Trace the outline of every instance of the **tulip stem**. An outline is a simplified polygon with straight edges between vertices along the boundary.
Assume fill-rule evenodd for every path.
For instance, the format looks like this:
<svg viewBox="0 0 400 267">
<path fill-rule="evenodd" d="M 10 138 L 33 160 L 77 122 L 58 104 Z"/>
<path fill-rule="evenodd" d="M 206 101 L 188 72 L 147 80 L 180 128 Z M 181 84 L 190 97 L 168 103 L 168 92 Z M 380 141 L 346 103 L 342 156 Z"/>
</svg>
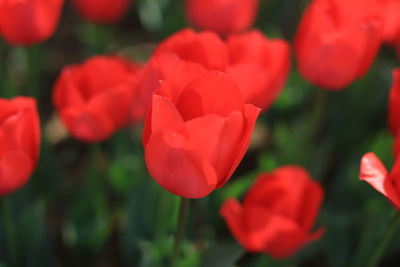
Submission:
<svg viewBox="0 0 400 267">
<path fill-rule="evenodd" d="M 37 45 L 30 47 L 26 48 L 27 71 L 26 76 L 27 74 L 27 81 L 28 83 L 26 87 L 28 91 L 27 90 L 26 95 L 39 98 L 37 97 L 41 96 L 39 95 L 40 89 L 39 91 L 40 86 L 39 84 L 42 67 L 41 47 Z"/>
<path fill-rule="evenodd" d="M 0 97 L 11 98 L 13 95 L 13 91 L 11 87 L 9 74 L 7 68 L 7 53 L 8 47 L 6 43 L 0 40 L 0 90 L 1 92 Z"/>
<path fill-rule="evenodd" d="M 174 247 L 171 262 L 171 267 L 173 267 L 177 266 L 177 263 L 179 259 L 181 248 L 181 244 L 183 236 L 185 225 L 187 215 L 189 207 L 189 199 L 181 197 L 180 199 L 180 203 L 178 219 L 178 224 L 174 239 Z"/>
<path fill-rule="evenodd" d="M 375 251 L 372 255 L 371 259 L 367 267 L 374 267 L 376 266 L 383 255 L 386 249 L 400 224 L 400 213 L 397 213 L 392 220 L 386 230 Z"/>
<path fill-rule="evenodd" d="M 3 221 L 3 228 L 8 255 L 9 257 L 8 258 L 10 266 L 15 266 L 16 264 L 16 255 L 17 257 L 16 251 L 17 247 L 15 246 L 17 245 L 16 240 L 16 230 L 13 222 L 12 217 L 9 200 L 5 197 L 3 197 L 1 201 L 2 217 Z"/>
</svg>

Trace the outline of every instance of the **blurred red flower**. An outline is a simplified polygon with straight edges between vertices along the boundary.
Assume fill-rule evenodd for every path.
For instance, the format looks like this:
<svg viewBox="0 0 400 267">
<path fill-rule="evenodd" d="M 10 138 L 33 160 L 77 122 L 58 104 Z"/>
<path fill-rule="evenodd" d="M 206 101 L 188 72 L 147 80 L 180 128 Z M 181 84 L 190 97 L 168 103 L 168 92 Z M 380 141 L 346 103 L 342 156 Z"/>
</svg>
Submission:
<svg viewBox="0 0 400 267">
<path fill-rule="evenodd" d="M 58 24 L 64 2 L 64 0 L 2 0 L 0 3 L 0 35 L 9 43 L 13 45 L 28 46 L 45 41 L 52 36 Z"/>
<path fill-rule="evenodd" d="M 397 136 L 399 134 L 400 130 L 400 69 L 395 69 L 397 70 L 394 70 L 392 75 L 393 77 L 393 81 L 389 96 L 389 127 L 393 135 Z"/>
<path fill-rule="evenodd" d="M 126 124 L 131 106 L 135 99 L 141 74 L 142 67 L 125 59 L 111 56 L 96 56 L 89 59 L 84 63 L 77 65 L 68 66 L 63 69 L 55 85 L 53 96 L 53 101 L 54 105 L 58 111 L 63 122 L 71 134 L 77 138 L 87 142 L 99 142 L 107 139 L 117 130 Z"/>
<path fill-rule="evenodd" d="M 287 258 L 295 253 L 309 242 L 319 239 L 323 233 L 322 229 L 318 230 L 314 233 L 310 233 L 319 211 L 323 198 L 324 193 L 322 188 L 318 182 L 312 180 L 306 170 L 300 167 L 294 166 L 286 166 L 277 169 L 270 173 L 261 174 L 246 195 L 242 206 L 236 199 L 230 199 L 226 200 L 221 208 L 220 213 L 224 218 L 231 232 L 241 245 L 251 252 L 264 252 L 277 259 Z"/>
<path fill-rule="evenodd" d="M 94 23 L 115 23 L 122 19 L 122 17 L 126 14 L 131 3 L 131 0 L 78 0 L 73 0 L 73 5 L 78 12 L 87 20 Z"/>
<path fill-rule="evenodd" d="M 370 152 L 365 154 L 361 161 L 360 174 L 359 179 L 368 182 L 371 186 L 386 197 L 396 208 L 396 209 L 400 210 L 400 183 L 398 182 L 400 175 L 400 158 L 397 157 L 397 159 L 390 173 L 389 174 L 387 170 L 383 164 L 374 153 Z"/>
<path fill-rule="evenodd" d="M 222 35 L 243 31 L 250 27 L 255 22 L 259 4 L 259 0 L 186 0 L 186 16 L 192 24 L 202 30 L 210 30 Z"/>
<path fill-rule="evenodd" d="M 400 0 L 378 0 L 381 5 L 382 11 L 382 16 L 381 16 L 384 24 L 383 31 L 383 38 L 385 42 L 391 43 L 395 43 L 395 42 L 400 35 Z"/>
<path fill-rule="evenodd" d="M 284 85 L 289 71 L 290 63 L 289 49 L 287 42 L 279 39 L 273 40 L 267 39 L 260 31 L 253 31 L 237 35 L 229 36 L 225 44 L 215 33 L 206 31 L 197 33 L 190 29 L 185 29 L 174 34 L 161 43 L 156 49 L 145 70 L 144 79 L 141 90 L 141 102 L 142 108 L 138 110 L 138 106 L 135 106 L 134 119 L 140 117 L 146 111 L 151 100 L 152 93 L 157 86 L 159 80 L 164 80 L 172 82 L 182 87 L 190 81 L 211 70 L 215 70 L 230 73 L 240 87 L 246 103 L 250 103 L 266 110 L 277 96 Z"/>
<path fill-rule="evenodd" d="M 227 74 L 215 71 L 211 71 L 201 76 L 183 87 L 168 81 L 161 81 L 161 87 L 153 95 L 151 107 L 146 116 L 143 142 L 147 167 L 151 176 L 164 188 L 174 194 L 187 198 L 201 198 L 206 196 L 216 189 L 224 185 L 231 176 L 242 159 L 248 148 L 254 126 L 260 110 L 251 104 L 245 104 L 240 91 L 234 80 Z"/>
<path fill-rule="evenodd" d="M 260 31 L 254 30 L 249 32 L 230 36 L 227 39 L 227 43 L 230 59 L 229 65 L 226 71 L 233 76 L 242 90 L 246 103 L 250 103 L 264 110 L 271 106 L 273 102 L 278 96 L 285 84 L 290 70 L 290 51 L 289 44 L 282 39 L 267 39 Z"/>
<path fill-rule="evenodd" d="M 23 97 L 16 97 L 10 100 L 4 99 L 0 99 L 0 185 L 0 195 L 5 195 L 10 193 L 23 186 L 27 181 L 31 175 L 37 163 L 40 149 L 40 128 L 39 117 L 37 111 L 36 102 L 33 98 Z"/>
<path fill-rule="evenodd" d="M 322 229 L 318 230 L 314 233 L 310 233 L 320 208 L 324 194 L 323 190 L 319 183 L 312 180 L 307 171 L 300 167 L 294 166 L 287 166 L 279 168 L 272 172 L 259 175 L 257 181 L 250 189 L 246 195 L 242 206 L 236 199 L 229 199 L 225 201 L 221 208 L 220 213 L 224 218 L 230 230 L 237 240 L 250 252 L 264 252 L 278 259 L 290 257 L 309 242 L 319 239 L 323 233 Z"/>
<path fill-rule="evenodd" d="M 375 0 L 314 0 L 305 11 L 295 41 L 295 49 L 299 70 L 304 77 L 310 82 L 319 87 L 331 90 L 338 90 L 346 88 L 350 83 L 364 75 L 368 70 L 372 63 L 376 55 L 380 45 L 382 37 L 382 27 L 380 9 Z"/>
</svg>

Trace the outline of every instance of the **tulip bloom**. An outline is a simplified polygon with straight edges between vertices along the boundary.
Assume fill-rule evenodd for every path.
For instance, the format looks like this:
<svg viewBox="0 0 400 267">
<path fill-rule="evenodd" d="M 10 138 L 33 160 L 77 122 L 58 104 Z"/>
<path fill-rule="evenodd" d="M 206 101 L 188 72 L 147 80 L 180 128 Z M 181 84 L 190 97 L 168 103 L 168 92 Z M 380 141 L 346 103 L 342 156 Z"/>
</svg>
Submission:
<svg viewBox="0 0 400 267">
<path fill-rule="evenodd" d="M 231 232 L 243 247 L 252 252 L 264 252 L 275 258 L 280 259 L 286 258 L 294 254 L 302 247 L 312 241 L 319 239 L 323 233 L 322 229 L 310 233 L 320 208 L 324 193 L 322 188 L 319 183 L 312 180 L 309 175 L 303 168 L 294 166 L 285 166 L 277 169 L 271 173 L 265 173 L 260 175 L 245 197 L 242 206 L 236 199 L 229 199 L 225 201 L 220 211 L 226 222 Z"/>
<path fill-rule="evenodd" d="M 116 57 L 97 56 L 91 58 L 82 64 L 69 66 L 64 68 L 55 85 L 53 96 L 53 101 L 54 105 L 58 111 L 63 122 L 71 134 L 77 138 L 87 142 L 99 142 L 107 139 L 117 130 L 126 124 L 131 106 L 135 98 L 141 73 L 141 66 L 130 62 L 124 59 Z"/>
<path fill-rule="evenodd" d="M 143 138 L 146 164 L 150 174 L 162 187 L 174 194 L 187 198 L 201 198 L 206 196 L 216 189 L 224 185 L 231 176 L 242 159 L 249 145 L 253 129 L 260 110 L 251 104 L 245 104 L 239 89 L 233 79 L 226 74 L 220 72 L 212 71 L 201 76 L 183 87 L 167 81 L 161 81 L 160 88 L 153 94 L 152 103 L 146 117 Z"/>
<path fill-rule="evenodd" d="M 242 93 L 247 103 L 250 103 L 265 110 L 270 106 L 279 94 L 281 90 L 285 85 L 290 68 L 290 53 L 289 44 L 285 41 L 281 39 L 267 39 L 260 31 L 254 30 L 247 33 L 229 36 L 227 40 L 227 46 L 229 51 L 230 61 L 227 70 L 235 79 L 238 83 L 242 90 Z"/>
<path fill-rule="evenodd" d="M 379 0 L 382 10 L 382 16 L 381 16 L 384 24 L 383 31 L 383 38 L 385 42 L 390 43 L 395 43 L 398 37 L 399 39 L 400 35 L 400 0 Z"/>
<path fill-rule="evenodd" d="M 391 131 L 395 136 L 399 134 L 400 130 L 400 69 L 397 69 L 393 71 L 393 82 L 392 87 L 390 91 L 389 98 L 389 127 Z"/>
<path fill-rule="evenodd" d="M 214 33 L 206 31 L 197 33 L 190 29 L 185 29 L 174 34 L 159 45 L 152 56 L 146 68 L 141 90 L 141 105 L 135 105 L 132 117 L 136 119 L 142 116 L 150 104 L 152 94 L 160 79 L 172 82 L 182 87 L 192 80 L 211 70 L 216 70 L 229 73 L 239 85 L 245 101 L 265 110 L 270 106 L 282 88 L 286 80 L 290 64 L 289 50 L 287 42 L 279 39 L 272 40 L 268 39 L 259 31 L 253 31 L 229 37 L 226 43 Z"/>
<path fill-rule="evenodd" d="M 0 99 L 0 196 L 6 195 L 23 186 L 27 181 L 31 175 L 38 161 L 40 145 L 40 130 L 39 117 L 37 112 L 36 103 L 33 98 L 23 97 L 17 97 L 10 100 L 4 99 Z"/>
<path fill-rule="evenodd" d="M 58 23 L 63 5 L 64 0 L 2 0 L 0 3 L 0 35 L 9 43 L 13 45 L 28 46 L 45 41 L 53 35 Z"/>
<path fill-rule="evenodd" d="M 379 48 L 381 41 L 382 30 L 379 9 L 374 0 L 314 0 L 308 7 L 303 16 L 295 41 L 295 50 L 299 69 L 302 75 L 310 82 L 319 87 L 330 90 L 337 90 L 344 89 L 355 80 L 360 78 L 367 72 L 373 61 Z"/>
<path fill-rule="evenodd" d="M 198 34 L 189 29 L 186 29 L 174 34 L 162 42 L 155 51 L 145 69 L 138 104 L 133 107 L 131 116 L 131 120 L 135 121 L 143 117 L 150 105 L 152 94 L 157 87 L 159 79 L 173 82 L 182 87 L 192 80 L 196 78 L 210 70 L 218 70 L 222 71 L 226 69 L 228 62 L 228 52 L 224 43 L 215 33 L 209 32 L 203 32 Z"/>
<path fill-rule="evenodd" d="M 399 185 L 400 171 L 400 158 L 397 159 L 391 172 L 389 173 L 381 161 L 377 157 L 373 152 L 365 154 L 361 161 L 360 174 L 359 179 L 367 182 L 375 189 L 382 194 L 394 205 L 397 210 L 400 210 L 400 189 Z M 398 150 L 399 146 L 397 141 L 397 148 L 395 154 L 399 155 L 398 154 Z"/>
<path fill-rule="evenodd" d="M 78 0 L 73 0 L 73 5 L 78 12 L 87 20 L 94 23 L 115 23 L 122 19 L 122 17 L 126 14 L 131 3 L 131 0 Z"/>
<path fill-rule="evenodd" d="M 251 26 L 254 22 L 257 14 L 259 4 L 259 0 L 186 0 L 186 16 L 192 24 L 202 30 L 210 30 L 216 32 L 221 35 L 225 35 L 245 30 Z"/>
</svg>

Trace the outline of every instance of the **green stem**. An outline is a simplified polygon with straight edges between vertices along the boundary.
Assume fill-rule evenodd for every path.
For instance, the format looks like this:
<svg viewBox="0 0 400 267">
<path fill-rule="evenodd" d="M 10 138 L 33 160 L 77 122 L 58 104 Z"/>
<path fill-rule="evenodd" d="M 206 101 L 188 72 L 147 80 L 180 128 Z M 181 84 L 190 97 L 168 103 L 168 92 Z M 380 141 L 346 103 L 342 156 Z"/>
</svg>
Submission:
<svg viewBox="0 0 400 267">
<path fill-rule="evenodd" d="M 388 245 L 395 233 L 397 229 L 400 224 L 400 213 L 397 213 L 390 223 L 384 234 L 371 258 L 367 267 L 374 267 L 376 266 L 383 255 Z"/>
<path fill-rule="evenodd" d="M 2 215 L 4 228 L 4 232 L 6 240 L 6 246 L 8 254 L 8 260 L 10 264 L 10 266 L 16 266 L 17 254 L 17 248 L 16 231 L 14 223 L 13 223 L 11 211 L 9 200 L 7 198 L 3 197 L 1 201 Z"/>
<path fill-rule="evenodd" d="M 25 92 L 26 95 L 34 97 L 39 97 L 40 89 L 40 77 L 42 69 L 42 61 L 43 59 L 41 55 L 41 47 L 39 46 L 31 46 L 33 47 L 28 47 L 25 52 L 26 54 L 27 69 L 26 72 L 27 81 L 26 88 L 27 92 Z"/>
<path fill-rule="evenodd" d="M 184 232 L 185 224 L 188 211 L 189 207 L 189 199 L 183 198 L 181 196 L 180 201 L 180 205 L 178 219 L 178 225 L 176 233 L 175 232 L 174 247 L 173 254 L 171 260 L 171 267 L 176 267 L 178 262 L 181 250 L 181 244 Z"/>
<path fill-rule="evenodd" d="M 311 116 L 310 133 L 313 134 L 317 131 L 319 127 L 321 122 L 324 109 L 326 105 L 326 94 L 327 92 L 322 89 L 317 89 L 316 95 L 314 100 L 314 104 Z"/>
<path fill-rule="evenodd" d="M 10 79 L 7 67 L 7 63 L 8 45 L 4 42 L 0 40 L 0 93 L 1 91 L 0 97 L 11 98 L 13 95 L 13 91 L 12 87 L 10 83 Z"/>
<path fill-rule="evenodd" d="M 110 28 L 106 25 L 100 25 L 88 23 L 84 23 L 83 28 L 82 41 L 88 45 L 90 50 L 90 54 L 94 55 L 97 54 L 103 54 L 107 51 L 107 47 L 109 43 L 112 38 L 112 33 Z"/>
</svg>

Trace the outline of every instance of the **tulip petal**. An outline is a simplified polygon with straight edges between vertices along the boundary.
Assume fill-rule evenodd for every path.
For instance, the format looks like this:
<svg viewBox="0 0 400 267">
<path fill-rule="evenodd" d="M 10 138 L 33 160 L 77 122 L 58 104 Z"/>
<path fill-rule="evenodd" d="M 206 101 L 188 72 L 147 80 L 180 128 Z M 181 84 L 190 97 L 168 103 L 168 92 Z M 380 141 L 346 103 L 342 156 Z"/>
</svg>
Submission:
<svg viewBox="0 0 400 267">
<path fill-rule="evenodd" d="M 60 115 L 64 123 L 72 135 L 87 142 L 98 142 L 106 139 L 110 137 L 114 128 L 111 121 L 107 117 L 89 112 L 75 109 L 73 108 L 68 108 L 63 110 L 62 110 Z"/>
<path fill-rule="evenodd" d="M 190 140 L 195 144 L 198 150 L 202 152 L 203 156 L 214 166 L 216 167 L 215 163 L 215 159 L 220 152 L 219 149 L 219 144 L 221 133 L 225 123 L 225 119 L 219 116 L 215 115 L 205 115 L 207 116 L 197 118 L 186 122 L 185 127 L 188 132 L 188 136 L 190 136 Z"/>
<path fill-rule="evenodd" d="M 209 72 L 188 84 L 184 89 L 177 103 L 177 108 L 185 121 L 209 114 L 219 115 L 225 117 L 229 116 L 234 111 L 243 111 L 244 102 L 239 88 L 233 79 L 228 75 L 224 73 L 213 71 Z"/>
<path fill-rule="evenodd" d="M 258 108 L 250 104 L 246 104 L 244 110 L 244 125 L 243 136 L 240 143 L 237 148 L 237 151 L 233 155 L 235 158 L 229 170 L 224 178 L 220 182 L 218 186 L 220 187 L 223 186 L 232 175 L 243 158 L 250 144 L 251 139 L 254 127 L 261 110 Z"/>
<path fill-rule="evenodd" d="M 392 75 L 393 79 L 392 86 L 390 90 L 389 99 L 389 127 L 393 135 L 398 135 L 400 128 L 400 69 L 397 69 L 393 71 Z"/>
<path fill-rule="evenodd" d="M 0 157 L 0 195 L 5 195 L 11 192 L 25 184 L 28 179 L 33 171 L 34 164 L 30 156 L 25 153 L 21 151 L 13 151 L 4 153 Z"/>
<path fill-rule="evenodd" d="M 226 177 L 228 172 L 232 166 L 232 162 L 236 159 L 236 153 L 238 144 L 240 144 L 243 133 L 243 117 L 241 113 L 236 111 L 232 113 L 229 117 L 224 118 L 214 115 L 209 115 L 195 119 L 186 122 L 186 128 L 191 139 L 197 146 L 199 151 L 202 151 L 205 158 L 207 158 L 216 171 L 219 182 L 224 181 L 230 177 Z"/>
<path fill-rule="evenodd" d="M 132 104 L 132 96 L 130 88 L 123 86 L 121 86 L 112 90 L 108 90 L 98 94 L 91 98 L 89 103 L 82 107 L 68 107 L 61 110 L 61 117 L 67 128 L 74 136 L 87 142 L 97 142 L 102 141 L 110 137 L 115 130 L 123 126 L 127 122 L 127 118 L 131 102 Z"/>
<path fill-rule="evenodd" d="M 215 171 L 201 153 L 195 150 L 194 146 L 186 137 L 179 133 L 166 130 L 161 130 L 152 134 L 145 148 L 145 154 L 146 164 L 150 174 L 162 187 L 174 194 L 187 198 L 201 198 L 207 196 L 215 189 L 217 182 Z"/>
<path fill-rule="evenodd" d="M 385 187 L 385 179 L 387 178 L 388 174 L 387 170 L 380 160 L 379 160 L 375 154 L 370 152 L 364 155 L 361 161 L 360 174 L 359 179 L 368 182 L 372 186 L 379 192 L 385 196 L 388 197 Z"/>
<path fill-rule="evenodd" d="M 160 44 L 155 53 L 155 55 L 163 53 L 176 53 L 182 60 L 197 63 L 208 69 L 224 71 L 228 63 L 228 51 L 223 41 L 213 32 L 204 31 L 204 32 L 197 33 L 190 29 L 185 29 L 176 33 Z"/>
<path fill-rule="evenodd" d="M 251 251 L 258 252 L 266 251 L 275 258 L 281 258 L 293 254 L 304 241 L 306 237 L 304 230 L 300 228 L 296 221 L 272 212 L 265 207 L 260 205 L 246 206 L 244 213 L 244 218 L 245 229 L 248 239 L 248 243 Z"/>
<path fill-rule="evenodd" d="M 394 146 L 394 155 L 395 159 L 399 158 L 400 154 L 400 135 L 396 138 Z"/>
<path fill-rule="evenodd" d="M 82 74 L 81 72 L 77 71 L 77 67 L 73 66 L 69 67 L 66 67 L 62 72 L 59 79 L 56 82 L 55 86 L 52 100 L 54 105 L 57 109 L 61 109 L 67 107 L 75 106 L 76 107 L 81 107 L 85 105 L 86 100 L 82 91 L 81 93 L 78 87 L 77 87 Z"/>
<path fill-rule="evenodd" d="M 269 244 L 266 247 L 265 251 L 269 254 L 276 259 L 283 259 L 287 258 L 291 256 L 311 242 L 315 241 L 321 238 L 324 233 L 324 229 L 320 229 L 315 232 L 311 234 L 308 234 L 299 229 L 292 231 L 288 227 L 288 231 L 282 231 L 277 234 L 271 239 Z M 284 221 L 276 220 L 276 224 L 279 225 L 280 223 L 285 224 L 288 223 Z"/>
<path fill-rule="evenodd" d="M 384 182 L 384 188 L 386 192 L 387 196 L 387 197 L 392 204 L 398 209 L 396 210 L 400 210 L 400 184 L 399 180 L 400 174 L 400 158 L 396 158 L 395 161 L 394 165 L 390 173 Z"/>
<path fill-rule="evenodd" d="M 357 19 L 353 13 L 354 10 L 347 7 L 342 7 L 329 1 L 315 1 L 310 5 L 305 14 L 296 38 L 295 47 L 300 72 L 311 82 L 323 88 L 333 90 L 337 90 L 345 88 L 355 79 L 365 74 L 375 57 L 381 39 L 380 39 L 378 27 L 372 20 L 366 20 L 369 13 L 363 12 L 357 13 Z M 347 14 L 346 11 L 351 11 L 351 14 Z"/>
<path fill-rule="evenodd" d="M 243 217 L 243 210 L 241 204 L 237 200 L 233 199 L 227 199 L 223 204 L 219 211 L 220 215 L 224 218 L 227 224 L 229 229 L 234 237 L 238 240 L 241 245 L 247 248 L 249 247 L 246 234 L 244 230 Z"/>
<path fill-rule="evenodd" d="M 153 133 L 159 130 L 167 129 L 172 131 L 177 130 L 182 128 L 184 122 L 181 116 L 171 101 L 167 98 L 154 94 L 152 103 L 151 112 L 151 129 Z"/>
<path fill-rule="evenodd" d="M 197 78 L 208 71 L 208 69 L 202 65 L 195 62 L 186 61 L 179 58 L 176 54 L 170 53 L 163 53 L 159 55 L 154 57 L 153 58 L 150 64 L 150 67 L 156 69 L 159 73 L 158 80 L 163 80 L 167 81 L 172 82 L 183 88 L 187 83 Z"/>
<path fill-rule="evenodd" d="M 309 232 L 312 228 L 320 210 L 323 201 L 324 195 L 324 191 L 322 187 L 319 183 L 312 181 L 310 177 L 308 182 L 305 186 L 302 199 L 299 201 L 303 204 L 298 208 L 298 213 L 299 223 L 304 230 Z"/>
</svg>

